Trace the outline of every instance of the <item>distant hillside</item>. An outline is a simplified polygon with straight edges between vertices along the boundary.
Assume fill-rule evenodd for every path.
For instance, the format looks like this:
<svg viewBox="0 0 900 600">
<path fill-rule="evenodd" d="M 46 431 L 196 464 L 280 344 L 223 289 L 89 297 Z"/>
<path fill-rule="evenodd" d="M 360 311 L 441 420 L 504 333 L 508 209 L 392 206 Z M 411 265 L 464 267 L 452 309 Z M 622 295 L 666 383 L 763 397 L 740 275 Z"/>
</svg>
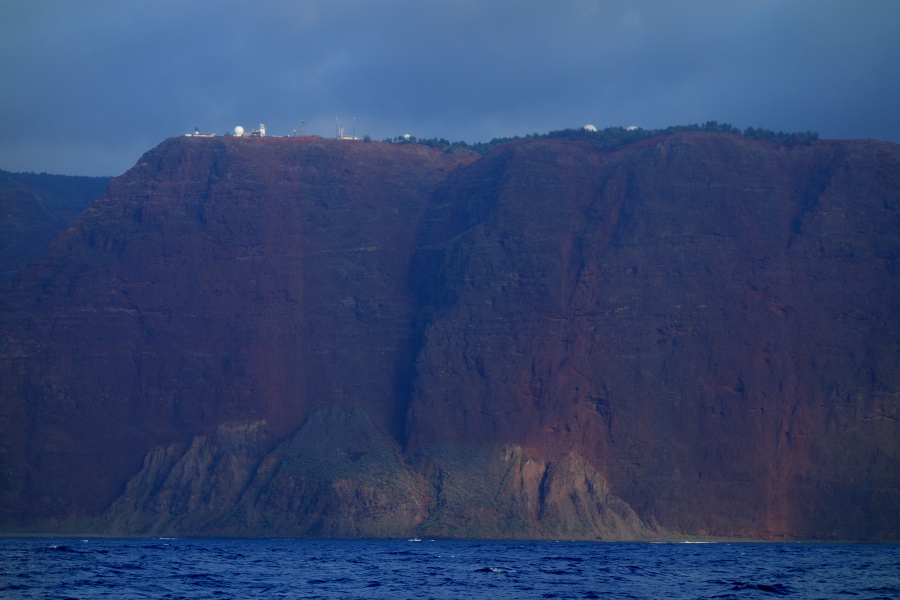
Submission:
<svg viewBox="0 0 900 600">
<path fill-rule="evenodd" d="M 72 225 L 77 217 L 98 196 L 105 190 L 110 178 L 54 175 L 43 173 L 14 173 L 0 170 L 0 281 L 7 280 L 22 269 L 27 263 L 45 252 L 49 245 L 59 232 Z"/>
</svg>

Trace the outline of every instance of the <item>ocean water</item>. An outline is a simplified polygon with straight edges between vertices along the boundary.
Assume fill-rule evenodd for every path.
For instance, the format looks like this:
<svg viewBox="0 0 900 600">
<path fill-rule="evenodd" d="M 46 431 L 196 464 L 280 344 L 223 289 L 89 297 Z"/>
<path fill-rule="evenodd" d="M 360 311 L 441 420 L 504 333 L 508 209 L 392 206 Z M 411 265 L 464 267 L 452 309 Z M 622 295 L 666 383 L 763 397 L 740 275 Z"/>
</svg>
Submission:
<svg viewBox="0 0 900 600">
<path fill-rule="evenodd" d="M 574 543 L 556 542 L 366 541 L 0 538 L 0 598 L 153 599 L 447 599 L 609 598 L 664 599 L 748 599 L 785 597 L 801 599 L 900 599 L 900 545 L 765 543 Z"/>
</svg>

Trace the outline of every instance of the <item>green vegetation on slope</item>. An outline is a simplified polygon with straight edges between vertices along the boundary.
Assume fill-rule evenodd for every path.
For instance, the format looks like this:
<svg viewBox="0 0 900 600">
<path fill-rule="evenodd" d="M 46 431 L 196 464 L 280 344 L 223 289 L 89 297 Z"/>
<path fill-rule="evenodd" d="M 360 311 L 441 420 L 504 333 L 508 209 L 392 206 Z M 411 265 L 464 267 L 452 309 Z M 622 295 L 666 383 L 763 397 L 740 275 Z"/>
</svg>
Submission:
<svg viewBox="0 0 900 600">
<path fill-rule="evenodd" d="M 769 140 L 789 145 L 807 144 L 819 138 L 819 133 L 812 131 L 788 133 L 761 128 L 750 127 L 742 131 L 732 125 L 715 121 L 708 121 L 701 125 L 670 126 L 664 129 L 652 129 L 613 127 L 593 131 L 582 128 L 553 131 L 543 134 L 534 133 L 529 135 L 500 138 L 495 138 L 488 142 L 469 144 L 463 141 L 451 142 L 443 138 L 418 139 L 413 136 L 390 138 L 383 140 L 389 143 L 416 143 L 439 149 L 448 153 L 461 150 L 469 150 L 483 155 L 501 144 L 526 139 L 564 139 L 593 141 L 611 150 L 639 141 L 659 136 L 692 131 L 701 131 L 742 135 L 749 138 Z"/>
</svg>

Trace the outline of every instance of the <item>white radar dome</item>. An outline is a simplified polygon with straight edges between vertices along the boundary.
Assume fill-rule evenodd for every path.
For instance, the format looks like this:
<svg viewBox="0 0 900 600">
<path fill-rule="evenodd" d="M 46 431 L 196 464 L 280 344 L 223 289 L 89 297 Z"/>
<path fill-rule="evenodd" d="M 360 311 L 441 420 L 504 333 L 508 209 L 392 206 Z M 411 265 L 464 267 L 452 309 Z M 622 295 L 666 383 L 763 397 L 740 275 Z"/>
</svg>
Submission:
<svg viewBox="0 0 900 600">
<path fill-rule="evenodd" d="M 582 127 L 582 129 L 586 131 L 595 132 L 597 131 L 597 129 L 593 124 L 588 124 Z"/>
<path fill-rule="evenodd" d="M 244 134 L 244 128 L 241 126 L 236 126 L 234 129 L 234 133 L 236 136 L 240 136 Z"/>
</svg>

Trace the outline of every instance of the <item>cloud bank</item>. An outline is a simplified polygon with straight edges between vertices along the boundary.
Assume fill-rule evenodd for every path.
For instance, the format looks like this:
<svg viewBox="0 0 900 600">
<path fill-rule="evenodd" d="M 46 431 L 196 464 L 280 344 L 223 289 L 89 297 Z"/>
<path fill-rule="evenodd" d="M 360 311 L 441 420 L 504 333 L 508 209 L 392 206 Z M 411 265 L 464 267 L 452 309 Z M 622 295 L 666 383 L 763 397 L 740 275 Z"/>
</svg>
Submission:
<svg viewBox="0 0 900 600">
<path fill-rule="evenodd" d="M 693 2 L 452 0 L 262 1 L 252 4 L 235 0 L 76 3 L 56 0 L 34 0 L 0 8 L 0 74 L 6 84 L 0 96 L 0 111 L 5 117 L 0 169 L 90 175 L 118 175 L 134 164 L 142 153 L 165 138 L 199 129 L 221 134 L 239 124 L 251 129 L 264 122 L 272 135 L 287 135 L 305 121 L 307 133 L 333 136 L 337 117 L 376 139 L 404 134 L 472 142 L 583 125 L 660 127 L 713 120 L 786 131 L 816 130 L 825 138 L 874 138 L 900 142 L 900 41 L 900 2 L 698 1 Z"/>
</svg>

